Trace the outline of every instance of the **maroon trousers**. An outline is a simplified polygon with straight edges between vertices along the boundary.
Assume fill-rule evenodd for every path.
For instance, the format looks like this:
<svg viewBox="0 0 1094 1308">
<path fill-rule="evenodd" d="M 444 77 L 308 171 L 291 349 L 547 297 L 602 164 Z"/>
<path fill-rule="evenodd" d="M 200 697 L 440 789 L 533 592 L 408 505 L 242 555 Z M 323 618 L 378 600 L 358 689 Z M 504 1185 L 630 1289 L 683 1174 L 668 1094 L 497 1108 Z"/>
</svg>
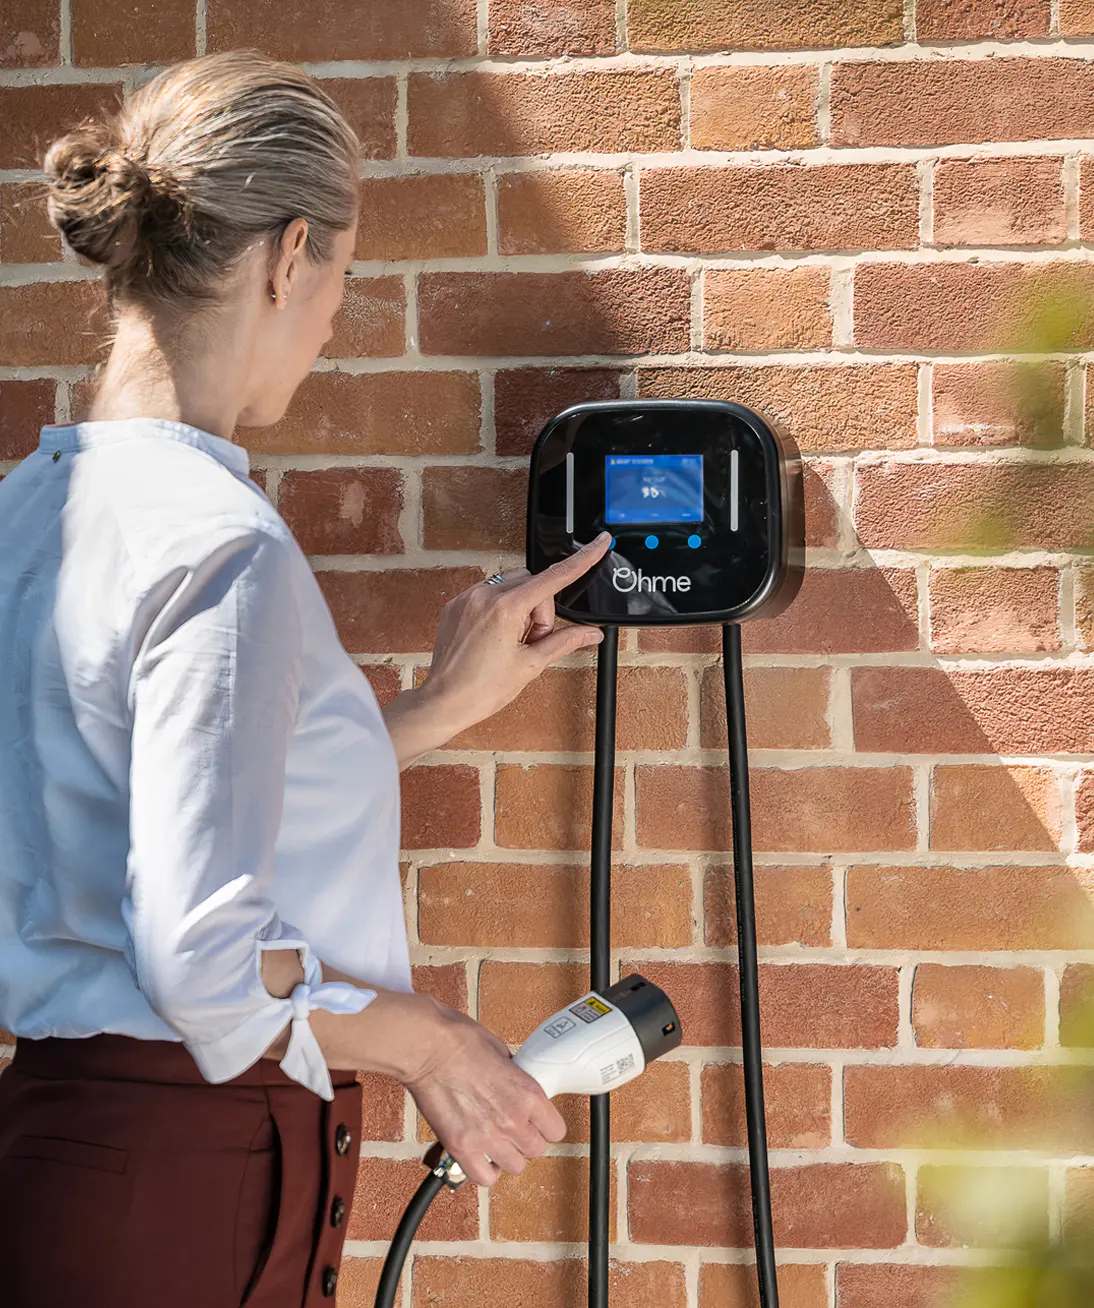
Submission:
<svg viewBox="0 0 1094 1308">
<path fill-rule="evenodd" d="M 332 1303 L 358 1166 L 361 1089 L 352 1072 L 332 1073 L 336 1097 L 330 1105 L 286 1076 L 274 1060 L 264 1059 L 230 1083 L 207 1084 L 182 1045 L 101 1034 L 87 1039 L 19 1040 L 13 1062 L 0 1078 L 0 1284 L 5 1308 L 271 1308 L 317 1308 Z"/>
</svg>

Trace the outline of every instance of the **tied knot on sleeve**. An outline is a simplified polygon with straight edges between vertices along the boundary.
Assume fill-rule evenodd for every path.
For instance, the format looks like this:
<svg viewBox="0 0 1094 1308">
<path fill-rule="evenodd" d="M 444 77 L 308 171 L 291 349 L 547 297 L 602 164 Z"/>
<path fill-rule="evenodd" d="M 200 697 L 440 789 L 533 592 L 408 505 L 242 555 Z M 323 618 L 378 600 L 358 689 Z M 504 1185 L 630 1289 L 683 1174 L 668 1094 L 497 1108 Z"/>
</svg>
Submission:
<svg viewBox="0 0 1094 1308">
<path fill-rule="evenodd" d="M 310 1013 L 317 1009 L 341 1015 L 353 1014 L 361 1011 L 376 998 L 376 992 L 343 982 L 322 982 L 321 966 L 315 956 L 311 955 L 306 966 L 307 979 L 295 986 L 286 1002 L 291 1005 L 292 1015 L 290 1039 L 280 1066 L 293 1079 L 314 1089 L 328 1102 L 335 1097 L 327 1064 L 310 1022 Z"/>
</svg>

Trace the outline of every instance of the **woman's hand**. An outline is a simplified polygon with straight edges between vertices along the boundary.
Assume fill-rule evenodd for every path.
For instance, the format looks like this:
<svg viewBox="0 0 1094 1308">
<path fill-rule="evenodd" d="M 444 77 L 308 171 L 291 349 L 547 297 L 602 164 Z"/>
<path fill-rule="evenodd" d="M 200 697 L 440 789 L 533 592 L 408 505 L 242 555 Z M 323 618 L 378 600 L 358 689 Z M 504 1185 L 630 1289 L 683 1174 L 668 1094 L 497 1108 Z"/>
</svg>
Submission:
<svg viewBox="0 0 1094 1308">
<path fill-rule="evenodd" d="M 419 690 L 403 692 L 384 711 L 402 768 L 431 749 L 438 748 L 461 731 L 497 713 L 554 662 L 580 648 L 600 643 L 603 633 L 593 626 L 569 625 L 556 629 L 554 598 L 557 593 L 580 578 L 605 555 L 611 539 L 607 531 L 576 553 L 532 577 L 525 568 L 508 572 L 502 584 L 479 583 L 455 596 L 442 610 L 429 675 Z"/>
<path fill-rule="evenodd" d="M 548 1143 L 556 1143 L 565 1137 L 565 1122 L 539 1085 L 512 1061 L 507 1046 L 484 1027 L 452 1009 L 437 1005 L 440 1024 L 423 1065 L 404 1082 L 441 1142 L 473 1183 L 491 1187 L 503 1171 L 520 1174 L 529 1159 L 543 1155 Z"/>
</svg>

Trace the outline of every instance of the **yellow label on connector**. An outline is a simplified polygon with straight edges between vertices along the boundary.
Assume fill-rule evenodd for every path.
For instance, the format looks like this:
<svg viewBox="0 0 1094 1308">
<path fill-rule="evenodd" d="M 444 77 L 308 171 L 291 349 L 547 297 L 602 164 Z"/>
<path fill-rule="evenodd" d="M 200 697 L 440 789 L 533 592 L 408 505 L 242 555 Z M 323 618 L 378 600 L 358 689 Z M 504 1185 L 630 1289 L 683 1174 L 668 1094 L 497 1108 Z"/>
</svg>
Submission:
<svg viewBox="0 0 1094 1308">
<path fill-rule="evenodd" d="M 586 1023 L 592 1022 L 612 1011 L 611 1007 L 595 996 L 590 996 L 573 1007 L 569 1011 Z"/>
</svg>

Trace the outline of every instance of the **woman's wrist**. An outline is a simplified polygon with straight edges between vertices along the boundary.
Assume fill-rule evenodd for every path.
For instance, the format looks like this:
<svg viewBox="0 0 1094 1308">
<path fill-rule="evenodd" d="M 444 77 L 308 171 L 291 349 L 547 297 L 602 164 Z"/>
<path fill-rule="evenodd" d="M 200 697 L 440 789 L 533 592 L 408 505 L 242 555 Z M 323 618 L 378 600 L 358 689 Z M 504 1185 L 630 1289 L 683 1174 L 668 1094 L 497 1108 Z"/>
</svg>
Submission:
<svg viewBox="0 0 1094 1308">
<path fill-rule="evenodd" d="M 392 740 L 401 771 L 425 754 L 442 747 L 470 724 L 460 718 L 451 699 L 427 678 L 420 687 L 402 692 L 386 706 L 383 712 L 386 727 Z"/>
</svg>

